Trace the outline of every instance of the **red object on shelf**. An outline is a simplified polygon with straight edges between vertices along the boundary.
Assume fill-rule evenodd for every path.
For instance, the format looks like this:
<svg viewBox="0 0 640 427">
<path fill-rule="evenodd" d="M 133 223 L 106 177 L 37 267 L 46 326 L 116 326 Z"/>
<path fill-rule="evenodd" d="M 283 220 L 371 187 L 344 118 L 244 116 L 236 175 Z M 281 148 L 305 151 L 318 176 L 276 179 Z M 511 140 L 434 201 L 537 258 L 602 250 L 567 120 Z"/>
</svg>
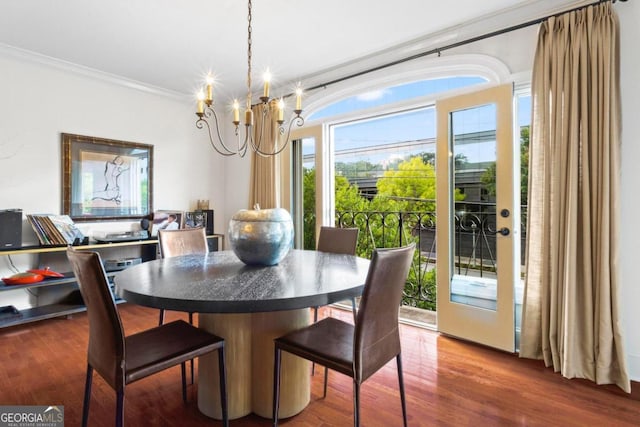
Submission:
<svg viewBox="0 0 640 427">
<path fill-rule="evenodd" d="M 38 274 L 43 276 L 46 278 L 63 278 L 64 274 L 59 273 L 49 269 L 49 267 L 47 267 L 43 269 L 34 269 L 26 270 L 30 273 Z"/>
<path fill-rule="evenodd" d="M 6 278 L 2 278 L 2 281 L 7 285 L 15 285 L 30 284 L 39 282 L 44 280 L 44 276 L 40 274 L 30 273 L 32 272 L 27 272 L 23 273 L 18 273 Z"/>
</svg>

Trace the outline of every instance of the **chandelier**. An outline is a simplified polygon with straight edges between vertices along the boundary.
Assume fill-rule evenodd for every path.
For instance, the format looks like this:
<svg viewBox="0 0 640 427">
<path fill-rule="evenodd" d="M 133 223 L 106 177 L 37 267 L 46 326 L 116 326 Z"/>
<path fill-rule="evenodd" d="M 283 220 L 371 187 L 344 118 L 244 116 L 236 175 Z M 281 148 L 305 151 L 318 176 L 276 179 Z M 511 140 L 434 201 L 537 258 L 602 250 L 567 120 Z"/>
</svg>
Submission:
<svg viewBox="0 0 640 427">
<path fill-rule="evenodd" d="M 260 98 L 259 113 L 261 117 L 259 129 L 255 129 L 252 107 L 252 95 L 251 91 L 252 77 L 252 0 L 248 0 L 247 55 L 247 84 L 246 107 L 244 113 L 244 138 L 240 134 L 240 104 L 236 98 L 233 102 L 233 124 L 235 128 L 236 145 L 233 149 L 226 145 L 222 137 L 218 121 L 218 115 L 214 109 L 213 88 L 214 79 L 209 73 L 204 87 L 198 94 L 196 114 L 198 118 L 195 125 L 199 129 L 207 128 L 211 146 L 220 154 L 224 156 L 238 155 L 244 157 L 249 147 L 256 153 L 264 157 L 277 155 L 285 149 L 289 140 L 291 129 L 294 123 L 299 127 L 304 126 L 304 119 L 301 115 L 302 111 L 302 90 L 299 83 L 295 91 L 295 105 L 294 114 L 287 125 L 284 120 L 284 112 L 285 108 L 284 97 L 277 99 L 271 99 L 269 95 L 271 76 L 268 69 L 264 76 L 264 83 L 263 94 Z M 272 147 L 267 147 L 262 139 L 266 139 L 265 132 L 270 133 L 271 125 L 274 121 L 277 122 L 276 139 Z"/>
</svg>

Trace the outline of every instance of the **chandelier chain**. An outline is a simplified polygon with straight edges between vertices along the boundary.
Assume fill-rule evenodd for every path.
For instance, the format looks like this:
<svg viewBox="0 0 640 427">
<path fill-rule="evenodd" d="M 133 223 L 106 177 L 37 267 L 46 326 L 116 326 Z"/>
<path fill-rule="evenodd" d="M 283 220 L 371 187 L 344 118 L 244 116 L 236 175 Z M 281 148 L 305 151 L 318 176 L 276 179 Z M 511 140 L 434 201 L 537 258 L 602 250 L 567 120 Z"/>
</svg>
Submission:
<svg viewBox="0 0 640 427">
<path fill-rule="evenodd" d="M 251 79 L 252 69 L 252 13 L 252 1 L 248 0 L 248 15 L 247 17 L 248 21 L 248 25 L 247 32 L 248 30 L 247 45 L 247 107 L 249 110 L 251 107 L 251 87 L 252 83 Z"/>
</svg>

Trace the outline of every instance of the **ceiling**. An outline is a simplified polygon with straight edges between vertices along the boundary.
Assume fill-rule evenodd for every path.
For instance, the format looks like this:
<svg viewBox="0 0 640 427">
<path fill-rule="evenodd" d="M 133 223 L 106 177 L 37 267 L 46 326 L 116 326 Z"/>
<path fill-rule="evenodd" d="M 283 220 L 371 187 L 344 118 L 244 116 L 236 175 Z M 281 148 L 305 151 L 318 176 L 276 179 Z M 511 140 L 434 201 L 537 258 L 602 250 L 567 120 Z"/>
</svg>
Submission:
<svg viewBox="0 0 640 427">
<path fill-rule="evenodd" d="M 226 97 L 242 97 L 246 91 L 247 53 L 247 2 L 239 0 L 21 0 L 0 2 L 0 52 L 20 52 L 16 48 L 54 58 L 181 94 L 195 94 L 205 74 L 211 69 L 218 81 L 216 93 Z M 585 2 L 566 0 L 458 0 L 454 1 L 410 0 L 385 1 L 381 0 L 253 0 L 253 79 L 257 88 L 266 67 L 270 68 L 274 79 L 273 88 L 285 87 L 288 94 L 293 82 L 320 79 L 326 74 L 362 58 L 372 58 L 379 63 L 384 60 L 378 52 L 386 52 L 387 56 L 400 55 L 422 46 L 420 42 L 456 28 L 481 27 L 481 22 L 493 22 L 495 17 L 504 16 L 502 26 L 522 23 L 525 16 L 516 12 L 527 10 L 526 18 L 560 7 Z"/>
</svg>

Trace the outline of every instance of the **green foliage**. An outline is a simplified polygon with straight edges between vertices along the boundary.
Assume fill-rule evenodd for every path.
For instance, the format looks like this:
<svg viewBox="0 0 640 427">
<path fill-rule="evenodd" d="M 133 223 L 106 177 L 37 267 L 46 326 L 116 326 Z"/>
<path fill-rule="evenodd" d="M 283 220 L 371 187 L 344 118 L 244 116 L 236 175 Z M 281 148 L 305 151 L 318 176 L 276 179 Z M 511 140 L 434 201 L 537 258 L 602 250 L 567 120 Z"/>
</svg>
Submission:
<svg viewBox="0 0 640 427">
<path fill-rule="evenodd" d="M 376 185 L 378 192 L 374 199 L 384 200 L 393 210 L 398 211 L 426 211 L 435 209 L 436 182 L 435 169 L 431 164 L 424 163 L 421 157 L 416 156 L 404 161 L 398 165 L 398 170 L 388 170 L 384 172 L 383 176 L 377 181 Z"/>
<path fill-rule="evenodd" d="M 520 176 L 521 177 L 520 184 L 521 205 L 527 205 L 528 195 L 528 179 L 529 157 L 529 150 L 530 130 L 529 125 L 525 127 L 521 127 L 520 136 L 520 167 L 521 171 Z M 481 177 L 481 181 L 489 195 L 494 196 L 496 195 L 496 164 L 494 161 L 485 171 Z"/>
<path fill-rule="evenodd" d="M 360 161 L 357 167 L 335 166 L 341 172 L 335 176 L 335 208 L 337 213 L 343 214 L 342 223 L 346 226 L 354 226 L 360 229 L 357 251 L 358 256 L 370 258 L 374 248 L 393 247 L 419 241 L 418 237 L 414 232 L 417 227 L 415 213 L 435 212 L 436 182 L 435 169 L 433 163 L 433 153 L 424 153 L 398 162 L 395 170 L 389 169 L 377 180 L 377 195 L 370 200 L 360 195 L 357 185 L 350 184 L 346 176 L 356 170 L 358 174 L 375 171 L 375 165 Z M 435 310 L 436 287 L 435 270 L 427 271 L 424 268 L 425 259 L 416 251 L 414 262 L 408 277 L 405 292 L 404 303 L 426 309 Z M 316 174 L 314 169 L 305 169 L 304 174 L 304 249 L 315 249 L 315 199 L 315 180 Z M 456 189 L 455 200 L 463 200 L 465 196 Z M 465 156 L 458 156 L 455 162 L 466 163 Z M 402 213 L 402 227 L 400 227 L 398 213 Z"/>
<path fill-rule="evenodd" d="M 530 127 L 526 126 L 521 128 L 520 141 L 521 143 L 520 148 L 521 188 L 521 205 L 528 205 L 528 183 L 529 161 L 529 153 L 530 131 Z"/>
<path fill-rule="evenodd" d="M 315 178 L 316 176 L 315 169 L 304 169 L 303 174 L 303 227 L 304 231 L 303 248 L 305 249 L 314 250 L 316 247 L 315 228 L 316 224 L 316 208 L 315 201 L 316 197 L 315 190 Z"/>
</svg>

